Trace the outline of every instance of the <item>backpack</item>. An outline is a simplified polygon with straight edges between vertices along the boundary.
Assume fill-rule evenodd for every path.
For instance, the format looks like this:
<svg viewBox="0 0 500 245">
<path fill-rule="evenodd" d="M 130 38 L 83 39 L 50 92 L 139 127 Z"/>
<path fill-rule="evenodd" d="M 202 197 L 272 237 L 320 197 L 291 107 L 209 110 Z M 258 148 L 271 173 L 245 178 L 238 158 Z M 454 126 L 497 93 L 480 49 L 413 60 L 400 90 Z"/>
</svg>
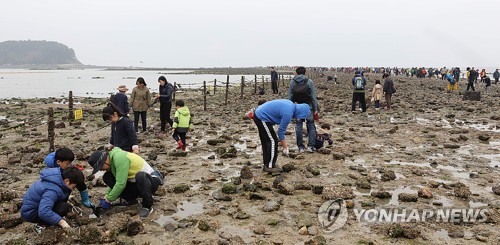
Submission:
<svg viewBox="0 0 500 245">
<path fill-rule="evenodd" d="M 365 88 L 364 82 L 362 77 L 355 77 L 355 90 L 364 90 Z"/>
<path fill-rule="evenodd" d="M 312 102 L 311 92 L 309 87 L 308 78 L 304 78 L 306 82 L 300 83 L 296 81 L 294 81 L 294 85 L 292 89 L 292 102 L 298 103 L 300 104 L 304 103 L 311 104 Z"/>
</svg>

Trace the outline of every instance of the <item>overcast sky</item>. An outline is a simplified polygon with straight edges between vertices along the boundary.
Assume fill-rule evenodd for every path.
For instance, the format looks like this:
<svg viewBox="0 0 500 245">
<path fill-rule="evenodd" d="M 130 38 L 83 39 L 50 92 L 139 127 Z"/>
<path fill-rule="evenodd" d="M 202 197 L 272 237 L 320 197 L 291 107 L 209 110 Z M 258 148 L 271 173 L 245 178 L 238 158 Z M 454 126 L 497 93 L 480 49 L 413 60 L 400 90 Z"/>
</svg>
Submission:
<svg viewBox="0 0 500 245">
<path fill-rule="evenodd" d="M 320 66 L 482 66 L 491 67 L 500 66 L 500 0 L 302 0 L 273 1 L 269 0 L 183 0 L 179 1 L 153 0 L 12 0 L 2 2 L 0 20 L 0 41 L 11 40 L 48 40 L 61 42 L 74 49 L 79 60 L 85 64 L 160 67 L 191 67 L 293 65 Z"/>
</svg>

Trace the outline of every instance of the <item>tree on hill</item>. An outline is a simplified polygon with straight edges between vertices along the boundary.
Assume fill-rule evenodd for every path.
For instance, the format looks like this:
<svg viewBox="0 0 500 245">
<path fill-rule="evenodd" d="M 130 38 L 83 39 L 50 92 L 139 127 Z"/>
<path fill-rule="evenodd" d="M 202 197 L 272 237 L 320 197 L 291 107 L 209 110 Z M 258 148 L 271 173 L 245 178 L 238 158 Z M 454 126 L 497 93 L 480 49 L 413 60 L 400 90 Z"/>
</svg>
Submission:
<svg viewBox="0 0 500 245">
<path fill-rule="evenodd" d="M 49 64 L 53 65 L 60 64 L 81 64 L 76 57 L 74 50 L 61 43 L 50 41 L 10 41 L 0 42 L 0 65 L 26 65 L 37 64 L 35 65 Z"/>
</svg>

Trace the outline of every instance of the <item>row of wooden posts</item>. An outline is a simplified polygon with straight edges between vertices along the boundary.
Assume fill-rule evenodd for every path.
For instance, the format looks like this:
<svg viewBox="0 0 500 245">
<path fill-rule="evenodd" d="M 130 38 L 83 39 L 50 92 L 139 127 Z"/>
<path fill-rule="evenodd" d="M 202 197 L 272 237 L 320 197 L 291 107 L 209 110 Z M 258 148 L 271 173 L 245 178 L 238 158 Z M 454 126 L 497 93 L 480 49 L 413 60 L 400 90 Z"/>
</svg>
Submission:
<svg viewBox="0 0 500 245">
<path fill-rule="evenodd" d="M 283 87 L 287 86 L 284 82 L 289 81 L 293 78 L 291 75 L 281 75 L 283 74 L 277 76 L 279 77 L 277 84 L 279 88 L 280 81 Z M 203 83 L 203 87 L 204 111 L 208 110 L 207 109 L 207 83 L 205 80 Z M 229 75 L 227 75 L 227 80 L 225 84 L 225 94 L 224 105 L 228 105 L 229 83 Z M 244 94 L 245 82 L 245 76 L 242 76 L 240 86 L 240 98 L 242 98 Z M 312 71 L 307 74 L 309 79 L 315 79 L 320 77 L 320 72 Z M 258 79 L 257 75 L 254 75 L 254 89 L 253 94 L 257 95 L 258 91 Z M 261 78 L 262 85 L 262 89 L 266 90 L 266 81 L 269 81 L 263 75 Z M 213 82 L 213 94 L 216 94 L 217 84 L 216 78 Z"/>
<path fill-rule="evenodd" d="M 55 147 L 54 143 L 55 137 L 55 129 L 54 110 L 51 106 L 48 110 L 48 131 L 49 151 L 51 152 L 55 151 Z M 74 107 L 73 92 L 69 90 L 68 103 L 68 120 L 70 121 L 74 120 Z M 278 87 L 281 81 L 283 87 L 287 86 L 284 82 L 289 81 L 293 78 L 291 75 L 287 75 L 279 74 Z M 207 83 L 205 80 L 203 83 L 203 87 L 204 111 L 208 110 L 207 109 Z M 227 75 L 227 80 L 225 84 L 225 90 L 224 105 L 228 105 L 229 83 L 229 75 Z M 245 80 L 245 76 L 242 76 L 240 86 L 240 98 L 244 96 Z M 320 73 L 315 71 L 309 71 L 307 75 L 310 79 L 315 79 L 320 77 Z M 258 93 L 258 79 L 257 75 L 254 75 L 254 89 L 253 93 L 256 94 Z M 263 75 L 261 78 L 262 83 L 262 87 L 265 91 L 266 87 L 266 83 L 267 79 Z M 216 78 L 213 82 L 213 94 L 215 94 L 217 90 L 217 82 Z M 174 92 L 172 98 L 175 102 L 175 93 L 177 84 L 174 81 Z"/>
</svg>

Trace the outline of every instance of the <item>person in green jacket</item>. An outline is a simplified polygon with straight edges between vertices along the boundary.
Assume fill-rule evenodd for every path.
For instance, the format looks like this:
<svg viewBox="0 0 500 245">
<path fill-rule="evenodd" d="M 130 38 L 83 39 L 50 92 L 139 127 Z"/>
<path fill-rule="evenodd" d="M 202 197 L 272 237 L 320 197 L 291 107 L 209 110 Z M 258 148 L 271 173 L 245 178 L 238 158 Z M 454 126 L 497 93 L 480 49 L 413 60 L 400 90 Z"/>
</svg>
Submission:
<svg viewBox="0 0 500 245">
<path fill-rule="evenodd" d="M 176 141 L 178 143 L 178 147 L 175 149 L 181 149 L 186 152 L 186 145 L 187 147 L 186 139 L 186 135 L 188 131 L 192 129 L 191 116 L 190 112 L 188 107 L 186 107 L 184 101 L 178 100 L 176 103 L 176 110 L 174 118 L 174 122 L 172 126 L 173 135 L 172 136 Z"/>
<path fill-rule="evenodd" d="M 120 198 L 125 199 L 122 204 L 129 205 L 138 204 L 137 198 L 142 197 L 142 208 L 139 214 L 141 218 L 147 218 L 153 210 L 153 195 L 157 190 L 159 186 L 163 185 L 163 178 L 159 171 L 149 165 L 143 158 L 136 154 L 124 151 L 118 147 L 115 147 L 109 152 L 97 150 L 89 157 L 88 163 L 93 167 L 92 175 L 102 170 L 107 171 L 103 176 L 103 181 L 109 188 L 104 197 L 100 203 L 100 207 L 106 210 L 111 207 L 111 203 Z"/>
</svg>

